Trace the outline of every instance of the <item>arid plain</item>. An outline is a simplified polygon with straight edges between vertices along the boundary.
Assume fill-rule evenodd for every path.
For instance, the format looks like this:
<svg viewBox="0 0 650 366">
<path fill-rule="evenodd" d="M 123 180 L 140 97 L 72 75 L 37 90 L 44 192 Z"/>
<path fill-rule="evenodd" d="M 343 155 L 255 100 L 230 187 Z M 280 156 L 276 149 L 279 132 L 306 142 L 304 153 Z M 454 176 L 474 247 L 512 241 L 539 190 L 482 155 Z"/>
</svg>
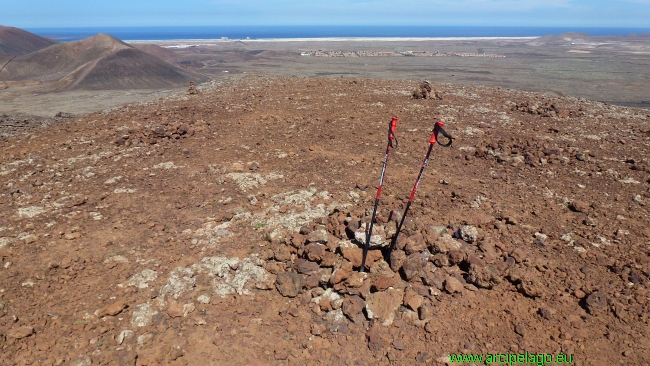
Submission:
<svg viewBox="0 0 650 366">
<path fill-rule="evenodd" d="M 284 76 L 344 77 L 422 80 L 460 84 L 485 85 L 579 97 L 615 104 L 646 108 L 650 108 L 650 36 L 644 35 L 621 37 L 593 37 L 577 34 L 533 38 L 492 39 L 382 40 L 297 40 L 190 41 L 132 42 L 134 46 L 184 69 L 193 71 L 208 78 L 224 78 L 229 75 L 245 73 Z M 153 89 L 142 86 L 130 88 L 123 86 L 118 89 L 128 93 L 103 91 L 80 91 L 49 93 L 53 89 L 44 82 L 28 81 L 9 83 L 0 81 L 1 112 L 53 117 L 58 111 L 76 114 L 94 111 L 128 102 L 151 100 L 168 94 L 173 88 Z M 320 50 L 335 57 L 302 56 Z M 194 74 L 197 81 L 206 80 Z M 426 53 L 433 56 L 417 56 Z M 485 57 L 495 55 L 506 57 Z"/>
</svg>

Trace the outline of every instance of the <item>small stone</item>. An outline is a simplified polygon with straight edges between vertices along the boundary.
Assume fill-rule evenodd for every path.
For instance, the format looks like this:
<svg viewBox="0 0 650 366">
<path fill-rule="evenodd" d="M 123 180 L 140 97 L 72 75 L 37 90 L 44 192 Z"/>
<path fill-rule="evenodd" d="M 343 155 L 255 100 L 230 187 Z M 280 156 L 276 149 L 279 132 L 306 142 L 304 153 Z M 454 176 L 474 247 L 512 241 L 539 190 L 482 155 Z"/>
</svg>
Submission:
<svg viewBox="0 0 650 366">
<path fill-rule="evenodd" d="M 389 220 L 395 222 L 395 223 L 399 223 L 401 220 L 402 216 L 400 212 L 398 211 L 393 210 L 390 212 L 390 216 Z"/>
<path fill-rule="evenodd" d="M 293 233 L 295 234 L 291 235 L 290 240 L 291 245 L 295 248 L 300 248 L 304 245 L 306 240 L 305 236 L 298 233 Z"/>
<path fill-rule="evenodd" d="M 543 296 L 545 286 L 538 279 L 528 278 L 524 278 L 518 286 L 519 291 L 525 295 L 529 297 L 533 297 L 534 298 Z"/>
<path fill-rule="evenodd" d="M 605 295 L 597 291 L 587 296 L 584 303 L 587 310 L 591 315 L 599 314 L 607 310 L 607 299 Z"/>
<path fill-rule="evenodd" d="M 75 233 L 66 233 L 64 236 L 65 239 L 68 240 L 73 240 L 81 237 L 81 233 L 77 232 L 73 232 Z"/>
<path fill-rule="evenodd" d="M 414 253 L 406 258 L 406 260 L 402 266 L 402 270 L 405 276 L 408 281 L 419 278 L 419 276 L 423 274 L 423 266 L 422 259 L 419 253 Z"/>
<path fill-rule="evenodd" d="M 450 265 L 449 259 L 448 255 L 447 255 L 443 253 L 436 253 L 432 258 L 432 262 L 438 267 L 446 267 Z"/>
<path fill-rule="evenodd" d="M 99 318 L 101 318 L 105 316 L 114 316 L 118 314 L 128 306 L 125 300 L 122 299 L 112 304 L 105 306 L 102 308 L 96 311 L 95 315 Z"/>
<path fill-rule="evenodd" d="M 480 227 L 483 227 L 494 222 L 494 217 L 481 212 L 474 215 L 473 215 L 469 221 L 470 224 L 476 225 Z"/>
<path fill-rule="evenodd" d="M 426 285 L 433 286 L 439 290 L 443 290 L 444 288 L 445 277 L 444 275 L 439 272 L 441 271 L 431 272 L 427 271 L 425 274 Z"/>
<path fill-rule="evenodd" d="M 367 273 L 364 273 L 355 271 L 355 272 L 350 273 L 352 274 L 347 278 L 345 283 L 348 288 L 358 288 L 362 286 L 367 276 Z"/>
<path fill-rule="evenodd" d="M 183 304 L 175 301 L 171 301 L 166 311 L 168 316 L 172 318 L 181 317 L 183 316 Z"/>
<path fill-rule="evenodd" d="M 352 272 L 352 268 L 351 263 L 349 267 L 350 268 L 342 267 L 340 268 L 335 270 L 332 274 L 330 278 L 329 282 L 331 285 L 335 285 L 343 281 L 349 277 L 351 277 L 350 276 Z"/>
<path fill-rule="evenodd" d="M 323 334 L 326 330 L 326 328 L 324 324 L 317 323 L 313 323 L 311 326 L 311 334 L 314 335 L 319 335 Z"/>
<path fill-rule="evenodd" d="M 312 232 L 312 229 L 308 226 L 304 225 L 300 228 L 299 233 L 302 235 L 307 235 Z"/>
<path fill-rule="evenodd" d="M 305 253 L 307 254 L 307 258 L 311 261 L 321 261 L 326 252 L 326 246 L 322 244 L 315 243 L 311 243 L 305 247 Z"/>
<path fill-rule="evenodd" d="M 296 273 L 290 272 L 285 272 L 277 275 L 276 283 L 276 287 L 282 296 L 289 297 L 295 297 L 299 294 L 302 289 L 304 285 L 304 280 L 302 276 Z"/>
<path fill-rule="evenodd" d="M 502 219 L 509 225 L 518 225 L 519 219 L 518 221 L 518 217 L 515 213 L 508 211 L 506 211 L 502 213 Z"/>
<path fill-rule="evenodd" d="M 541 308 L 538 310 L 538 314 L 543 318 L 546 320 L 551 320 L 553 317 L 552 311 L 548 308 Z"/>
<path fill-rule="evenodd" d="M 134 332 L 130 330 L 123 330 L 118 336 L 116 339 L 116 341 L 117 345 L 121 345 L 124 341 L 125 340 L 130 338 L 134 336 Z"/>
<path fill-rule="evenodd" d="M 350 237 L 354 237 L 355 233 L 360 227 L 360 223 L 358 219 L 352 219 L 347 223 L 346 228 L 346 234 Z"/>
<path fill-rule="evenodd" d="M 422 252 L 427 249 L 427 245 L 422 234 L 417 234 L 419 235 L 414 235 L 408 238 L 405 248 L 404 248 L 407 255 L 415 253 Z"/>
<path fill-rule="evenodd" d="M 314 273 L 305 278 L 305 288 L 310 289 L 312 289 L 318 287 L 320 283 L 320 277 L 318 274 Z"/>
<path fill-rule="evenodd" d="M 587 226 L 596 227 L 597 225 L 597 221 L 593 218 L 589 216 L 588 216 L 583 220 L 583 224 Z"/>
<path fill-rule="evenodd" d="M 197 297 L 197 301 L 202 304 L 209 304 L 210 302 L 210 297 L 206 295 L 201 295 Z"/>
<path fill-rule="evenodd" d="M 497 274 L 495 269 L 490 265 L 486 266 L 471 264 L 468 272 L 467 281 L 481 288 L 491 289 L 497 284 L 501 283 L 501 277 Z"/>
<path fill-rule="evenodd" d="M 370 248 L 376 248 L 387 247 L 390 243 L 386 239 L 386 234 L 382 225 L 374 225 L 372 235 L 370 236 L 370 240 L 368 244 Z M 365 228 L 366 224 L 365 223 L 361 225 L 359 231 L 354 232 L 354 237 L 357 242 L 365 244 L 366 242 L 366 235 Z"/>
<path fill-rule="evenodd" d="M 339 257 L 337 254 L 332 252 L 326 251 L 321 258 L 320 265 L 323 267 L 334 267 Z"/>
<path fill-rule="evenodd" d="M 403 304 L 409 307 L 413 310 L 417 312 L 418 310 L 421 306 L 423 302 L 423 298 L 419 294 L 414 291 L 410 289 L 407 289 L 404 295 Z"/>
<path fill-rule="evenodd" d="M 394 312 L 403 304 L 403 291 L 398 289 L 392 289 L 392 288 L 382 292 L 371 293 L 367 296 L 366 307 L 366 311 L 369 319 L 377 319 L 385 326 L 391 325 L 395 316 Z"/>
<path fill-rule="evenodd" d="M 249 170 L 255 170 L 259 169 L 260 164 L 258 162 L 254 161 L 247 163 Z"/>
<path fill-rule="evenodd" d="M 376 352 L 384 348 L 384 344 L 380 336 L 379 331 L 379 327 L 377 326 L 372 326 L 374 327 L 370 328 L 366 334 L 366 336 L 368 340 L 368 347 L 371 351 Z"/>
<path fill-rule="evenodd" d="M 468 225 L 463 225 L 458 229 L 457 236 L 461 239 L 469 243 L 473 243 L 477 241 L 478 239 L 478 230 L 476 227 Z"/>
<path fill-rule="evenodd" d="M 174 361 L 178 359 L 179 358 L 184 356 L 184 351 L 180 346 L 176 345 L 170 348 L 169 356 L 170 360 Z"/>
<path fill-rule="evenodd" d="M 286 245 L 281 245 L 275 248 L 274 249 L 274 258 L 279 262 L 286 262 L 291 260 L 292 253 L 290 248 Z"/>
<path fill-rule="evenodd" d="M 276 360 L 287 360 L 289 356 L 289 354 L 287 350 L 283 349 L 278 349 L 274 351 L 274 356 Z"/>
<path fill-rule="evenodd" d="M 153 339 L 153 334 L 149 333 L 142 334 L 144 335 L 139 336 L 137 342 L 138 342 L 138 346 L 143 346 L 150 343 Z"/>
<path fill-rule="evenodd" d="M 333 310 L 331 300 L 327 299 L 321 299 L 318 304 L 321 310 L 321 311 L 328 312 Z"/>
<path fill-rule="evenodd" d="M 186 317 L 196 309 L 194 303 L 183 304 L 183 317 Z"/>
<path fill-rule="evenodd" d="M 526 329 L 524 325 L 520 323 L 515 326 L 515 332 L 523 337 L 526 333 Z"/>
<path fill-rule="evenodd" d="M 68 364 L 67 362 L 67 366 L 88 366 L 92 365 L 92 360 L 89 356 L 85 355 L 80 355 L 71 360 Z"/>
<path fill-rule="evenodd" d="M 214 334 L 211 340 L 213 344 L 213 345 L 218 346 L 221 344 L 222 340 L 221 334 L 217 333 L 215 334 Z"/>
<path fill-rule="evenodd" d="M 463 288 L 464 290 L 464 285 L 457 279 L 453 277 L 448 277 L 446 278 L 444 286 L 445 290 L 451 294 L 458 292 L 462 292 Z"/>
<path fill-rule="evenodd" d="M 527 256 L 525 252 L 520 248 L 515 248 L 510 254 L 510 256 L 514 258 L 514 259 L 517 263 L 521 263 L 525 260 Z"/>
<path fill-rule="evenodd" d="M 406 260 L 407 257 L 405 252 L 401 250 L 393 250 L 390 254 L 390 265 L 391 269 L 395 272 L 398 272 L 403 265 Z"/>
<path fill-rule="evenodd" d="M 12 328 L 6 332 L 8 337 L 16 339 L 20 339 L 25 338 L 31 336 L 34 332 L 34 328 L 30 326 L 21 326 L 16 328 Z"/>
<path fill-rule="evenodd" d="M 294 264 L 294 268 L 300 273 L 305 274 L 309 274 L 317 272 L 320 268 L 318 264 L 301 258 L 295 260 Z"/>
<path fill-rule="evenodd" d="M 360 297 L 356 295 L 352 296 L 347 296 L 343 301 L 341 309 L 346 316 L 353 322 L 357 315 L 361 314 L 365 305 L 365 301 Z"/>
<path fill-rule="evenodd" d="M 574 200 L 569 206 L 569 207 L 572 211 L 577 212 L 585 213 L 589 209 L 589 205 L 585 202 L 577 200 Z"/>
<path fill-rule="evenodd" d="M 420 306 L 418 311 L 419 319 L 421 320 L 425 320 L 431 318 L 433 314 L 432 304 L 428 301 L 424 301 L 421 306 Z"/>
<path fill-rule="evenodd" d="M 448 259 L 450 264 L 455 265 L 457 265 L 461 263 L 466 259 L 466 253 L 459 250 L 451 250 L 447 253 Z"/>
<path fill-rule="evenodd" d="M 579 299 L 581 299 L 585 297 L 587 295 L 582 290 L 578 289 L 574 291 L 574 296 Z"/>
<path fill-rule="evenodd" d="M 400 339 L 395 339 L 397 340 L 393 341 L 393 347 L 398 350 L 403 350 L 406 348 L 403 341 Z"/>
<path fill-rule="evenodd" d="M 481 267 L 485 265 L 484 261 L 476 255 L 472 253 L 468 253 L 466 258 L 465 260 L 467 264 L 471 266 L 472 265 L 480 266 Z"/>
<path fill-rule="evenodd" d="M 24 237 L 23 241 L 24 239 L 25 244 L 30 244 L 36 242 L 38 238 L 36 235 L 31 234 Z"/>
<path fill-rule="evenodd" d="M 154 310 L 150 303 L 143 303 L 135 306 L 133 311 L 131 323 L 133 327 L 144 327 L 150 324 L 152 319 L 158 312 Z"/>
<path fill-rule="evenodd" d="M 354 267 L 360 267 L 362 263 L 363 255 L 363 249 L 359 247 L 353 246 L 355 247 L 340 248 L 344 258 L 351 262 Z M 366 262 L 366 266 L 369 267 L 374 263 L 384 257 L 380 250 L 369 250 L 367 254 Z"/>
<path fill-rule="evenodd" d="M 395 276 L 385 275 L 381 275 L 374 281 L 373 288 L 376 291 L 384 291 L 390 287 L 396 286 L 395 285 L 396 281 L 394 277 Z"/>
<path fill-rule="evenodd" d="M 416 357 L 416 361 L 420 363 L 426 363 L 429 357 L 429 356 L 428 352 L 423 351 L 419 351 Z"/>
<path fill-rule="evenodd" d="M 327 244 L 329 239 L 327 231 L 320 229 L 321 230 L 317 230 L 310 232 L 307 236 L 307 241 L 310 243 L 314 243 Z"/>
</svg>

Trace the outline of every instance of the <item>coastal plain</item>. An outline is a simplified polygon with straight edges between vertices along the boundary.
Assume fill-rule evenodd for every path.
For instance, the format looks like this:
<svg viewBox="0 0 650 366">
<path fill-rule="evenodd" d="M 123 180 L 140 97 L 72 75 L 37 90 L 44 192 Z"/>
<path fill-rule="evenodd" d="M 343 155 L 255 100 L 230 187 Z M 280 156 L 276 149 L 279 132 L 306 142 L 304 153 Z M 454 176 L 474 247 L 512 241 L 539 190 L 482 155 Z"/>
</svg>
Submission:
<svg viewBox="0 0 650 366">
<path fill-rule="evenodd" d="M 595 37 L 574 33 L 556 36 L 513 38 L 391 39 L 269 40 L 215 41 L 167 41 L 155 43 L 179 53 L 179 61 L 213 75 L 225 72 L 307 76 L 348 77 L 419 80 L 460 84 L 485 85 L 579 97 L 610 103 L 640 107 L 650 107 L 650 36 L 645 35 L 621 37 Z M 428 56 L 417 56 L 424 53 Z"/>
<path fill-rule="evenodd" d="M 624 37 L 595 37 L 574 33 L 556 36 L 517 38 L 384 39 L 349 39 L 227 40 L 131 41 L 127 43 L 187 71 L 195 72 L 196 81 L 242 73 L 287 76 L 342 77 L 375 78 L 399 80 L 427 80 L 434 82 L 474 85 L 484 85 L 578 97 L 614 104 L 645 108 L 650 107 L 650 35 L 632 35 Z M 78 114 L 112 107 L 124 103 L 124 94 L 101 91 L 74 91 L 51 93 L 46 83 L 33 80 L 0 82 L 0 99 L 4 113 L 50 117 L 59 112 Z M 167 94 L 164 90 L 135 86 L 131 89 L 123 88 L 132 102 L 151 100 Z M 170 87 L 165 90 L 182 90 Z"/>
</svg>

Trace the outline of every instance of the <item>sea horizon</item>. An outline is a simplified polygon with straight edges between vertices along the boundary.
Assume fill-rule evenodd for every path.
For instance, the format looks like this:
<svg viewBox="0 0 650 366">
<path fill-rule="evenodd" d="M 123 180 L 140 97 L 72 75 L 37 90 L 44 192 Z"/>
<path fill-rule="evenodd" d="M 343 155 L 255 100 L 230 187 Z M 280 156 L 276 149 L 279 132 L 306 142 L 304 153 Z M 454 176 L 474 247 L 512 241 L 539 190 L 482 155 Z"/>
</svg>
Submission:
<svg viewBox="0 0 650 366">
<path fill-rule="evenodd" d="M 170 41 L 193 40 L 217 40 L 221 39 L 238 40 L 325 39 L 331 38 L 340 39 L 369 38 L 377 39 L 386 38 L 404 39 L 427 38 L 435 39 L 444 38 L 507 38 L 536 37 L 562 34 L 571 32 L 582 33 L 592 36 L 622 36 L 634 34 L 650 34 L 650 28 L 596 27 L 543 27 L 461 26 L 153 26 L 149 27 L 80 27 L 58 28 L 23 28 L 30 32 L 62 42 L 81 40 L 101 33 L 105 33 L 125 41 Z"/>
</svg>

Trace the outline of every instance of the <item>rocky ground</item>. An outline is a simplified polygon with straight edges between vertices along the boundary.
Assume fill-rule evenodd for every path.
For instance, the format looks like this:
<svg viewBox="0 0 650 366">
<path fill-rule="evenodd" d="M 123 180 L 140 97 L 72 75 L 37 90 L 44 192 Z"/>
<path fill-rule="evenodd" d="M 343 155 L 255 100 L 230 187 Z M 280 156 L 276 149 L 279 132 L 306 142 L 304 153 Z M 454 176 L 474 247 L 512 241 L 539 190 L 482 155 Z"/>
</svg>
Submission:
<svg viewBox="0 0 650 366">
<path fill-rule="evenodd" d="M 74 118 L 74 115 L 62 112 L 58 112 L 55 116 L 50 118 L 46 117 L 26 115 L 12 115 L 4 114 L 0 115 L 0 137 L 6 137 L 28 133 L 33 129 L 55 124 Z"/>
<path fill-rule="evenodd" d="M 508 353 L 571 353 L 575 365 L 647 364 L 650 357 L 649 298 L 650 246 L 650 115 L 645 111 L 577 99 L 494 88 L 431 83 L 437 99 L 412 99 L 419 82 L 331 78 L 267 77 L 249 75 L 198 86 L 199 94 L 184 94 L 92 114 L 0 139 L 0 345 L 3 365 L 167 365 L 223 364 L 280 365 L 450 364 L 449 354 Z M 399 117 L 396 135 L 400 144 L 391 154 L 372 240 L 368 274 L 358 273 L 364 229 L 369 220 L 386 143 L 386 128 L 393 115 Z M 452 149 L 436 146 L 394 251 L 387 250 L 426 151 L 431 128 L 440 119 L 455 139 Z"/>
</svg>

